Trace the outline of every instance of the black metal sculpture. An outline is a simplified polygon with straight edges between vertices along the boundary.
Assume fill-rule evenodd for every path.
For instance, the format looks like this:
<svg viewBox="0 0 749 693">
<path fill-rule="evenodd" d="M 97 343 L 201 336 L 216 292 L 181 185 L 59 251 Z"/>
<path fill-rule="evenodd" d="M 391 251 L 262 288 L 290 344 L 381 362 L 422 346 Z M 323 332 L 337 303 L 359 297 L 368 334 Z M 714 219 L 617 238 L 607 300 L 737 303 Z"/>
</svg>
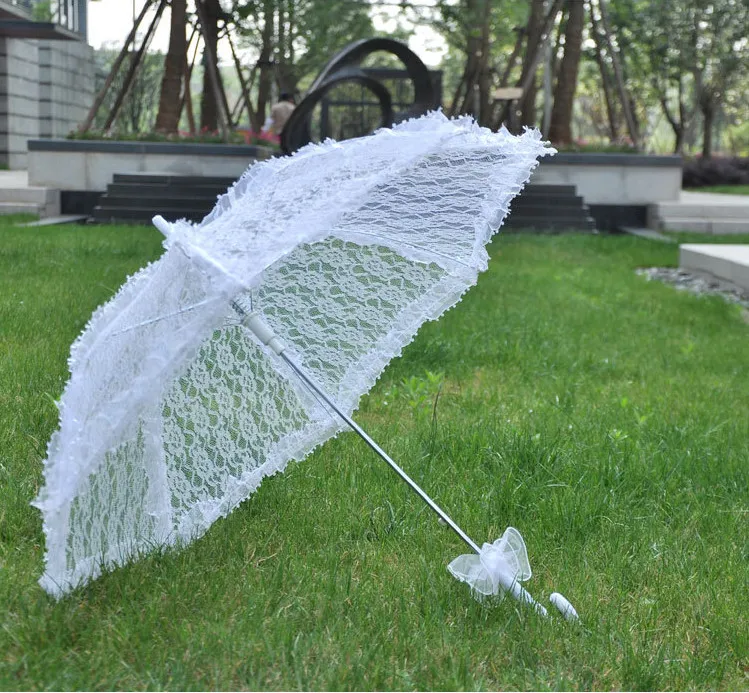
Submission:
<svg viewBox="0 0 749 693">
<path fill-rule="evenodd" d="M 319 74 L 302 100 L 293 111 L 281 134 L 281 147 L 284 153 L 289 154 L 312 141 L 311 128 L 312 111 L 331 89 L 344 82 L 353 82 L 361 84 L 373 92 L 379 102 L 381 127 L 390 127 L 394 121 L 422 114 L 439 106 L 439 98 L 435 90 L 427 67 L 414 52 L 401 42 L 387 38 L 363 39 L 348 45 L 332 58 Z M 414 87 L 414 102 L 406 112 L 394 114 L 390 92 L 381 82 L 366 73 L 360 66 L 362 61 L 373 52 L 389 52 L 401 60 Z"/>
</svg>

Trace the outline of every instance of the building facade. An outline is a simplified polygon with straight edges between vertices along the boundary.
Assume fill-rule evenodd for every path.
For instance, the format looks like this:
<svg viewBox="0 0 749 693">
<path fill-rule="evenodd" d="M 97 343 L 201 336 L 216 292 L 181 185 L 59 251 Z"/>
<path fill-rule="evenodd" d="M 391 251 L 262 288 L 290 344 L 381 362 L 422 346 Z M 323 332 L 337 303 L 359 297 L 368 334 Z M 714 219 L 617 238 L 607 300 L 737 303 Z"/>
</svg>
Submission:
<svg viewBox="0 0 749 693">
<path fill-rule="evenodd" d="M 0 0 L 0 167 L 14 169 L 26 169 L 28 139 L 51 137 L 64 137 L 84 120 L 94 98 L 94 68 L 93 49 L 88 45 L 86 32 L 87 0 Z"/>
</svg>

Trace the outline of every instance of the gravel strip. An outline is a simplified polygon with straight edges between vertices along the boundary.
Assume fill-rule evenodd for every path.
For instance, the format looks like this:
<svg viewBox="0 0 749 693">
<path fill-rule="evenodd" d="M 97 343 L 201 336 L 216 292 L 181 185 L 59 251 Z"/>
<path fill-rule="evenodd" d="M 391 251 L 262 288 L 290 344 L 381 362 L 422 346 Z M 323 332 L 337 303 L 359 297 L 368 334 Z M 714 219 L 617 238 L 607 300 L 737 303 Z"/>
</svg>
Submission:
<svg viewBox="0 0 749 693">
<path fill-rule="evenodd" d="M 636 270 L 637 275 L 646 276 L 648 280 L 657 280 L 672 285 L 678 290 L 686 291 L 698 295 L 718 295 L 728 302 L 738 304 L 749 310 L 749 293 L 735 286 L 707 275 L 690 272 L 676 268 L 656 268 L 641 268 Z"/>
</svg>

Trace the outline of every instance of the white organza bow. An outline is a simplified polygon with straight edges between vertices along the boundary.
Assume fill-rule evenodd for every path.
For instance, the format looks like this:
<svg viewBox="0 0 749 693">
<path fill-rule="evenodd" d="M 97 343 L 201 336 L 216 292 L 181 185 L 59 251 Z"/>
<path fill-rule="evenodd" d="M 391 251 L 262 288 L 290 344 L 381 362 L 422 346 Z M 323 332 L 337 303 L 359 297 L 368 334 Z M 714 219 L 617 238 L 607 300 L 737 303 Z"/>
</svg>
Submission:
<svg viewBox="0 0 749 693">
<path fill-rule="evenodd" d="M 455 578 L 468 584 L 474 597 L 480 601 L 490 596 L 503 597 L 507 590 L 513 591 L 518 587 L 517 583 L 529 579 L 532 574 L 524 541 L 520 533 L 514 528 L 508 527 L 502 536 L 492 544 L 484 543 L 479 554 L 467 554 L 459 556 L 448 565 L 448 569 Z"/>
</svg>

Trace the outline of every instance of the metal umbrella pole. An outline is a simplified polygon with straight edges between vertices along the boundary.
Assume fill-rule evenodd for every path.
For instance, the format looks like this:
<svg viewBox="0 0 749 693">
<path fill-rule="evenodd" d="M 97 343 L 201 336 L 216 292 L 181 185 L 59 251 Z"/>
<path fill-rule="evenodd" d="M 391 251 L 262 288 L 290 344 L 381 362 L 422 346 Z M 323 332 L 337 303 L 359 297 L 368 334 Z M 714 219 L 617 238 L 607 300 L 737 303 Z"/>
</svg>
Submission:
<svg viewBox="0 0 749 693">
<path fill-rule="evenodd" d="M 455 533 L 476 554 L 481 555 L 481 549 L 429 496 L 359 425 L 343 412 L 327 393 L 310 378 L 291 358 L 286 352 L 286 347 L 265 322 L 259 312 L 247 312 L 240 305 L 233 301 L 231 305 L 241 318 L 242 324 L 252 332 L 262 343 L 270 348 L 287 363 L 296 375 L 340 417 L 346 424 L 366 442 L 368 446 L 396 472 L 407 484 Z M 500 574 L 500 582 L 503 588 L 517 600 L 528 604 L 543 616 L 548 616 L 547 610 L 540 604 L 512 577 Z"/>
</svg>

